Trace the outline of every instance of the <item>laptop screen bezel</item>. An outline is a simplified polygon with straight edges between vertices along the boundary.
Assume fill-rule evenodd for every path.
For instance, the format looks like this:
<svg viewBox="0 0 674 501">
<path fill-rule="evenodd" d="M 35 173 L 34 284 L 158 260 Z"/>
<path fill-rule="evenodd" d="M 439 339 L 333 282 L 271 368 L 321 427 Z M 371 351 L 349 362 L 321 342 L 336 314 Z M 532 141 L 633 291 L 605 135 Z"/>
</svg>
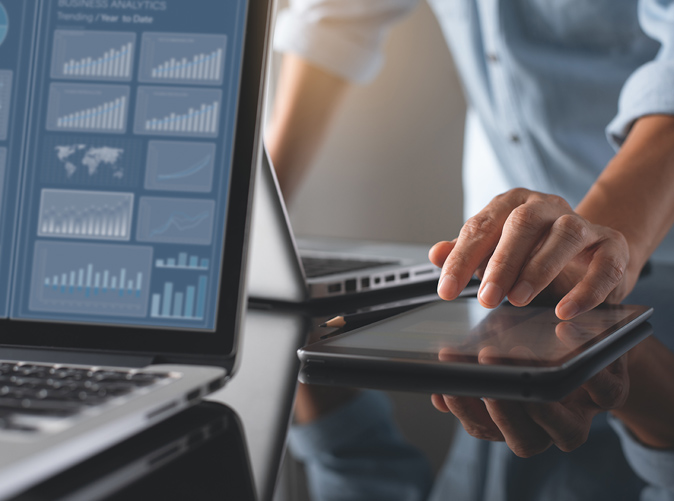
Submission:
<svg viewBox="0 0 674 501">
<path fill-rule="evenodd" d="M 230 361 L 236 350 L 239 330 L 246 304 L 244 286 L 248 233 L 251 213 L 252 181 L 260 147 L 262 102 L 271 12 L 271 0 L 248 0 L 238 104 L 225 232 L 226 243 L 223 250 L 216 330 L 185 330 L 160 328 L 22 320 L 5 318 L 0 320 L 0 346 L 44 348 L 79 351 L 100 351 L 151 355 L 155 360 L 168 363 L 216 363 Z"/>
</svg>

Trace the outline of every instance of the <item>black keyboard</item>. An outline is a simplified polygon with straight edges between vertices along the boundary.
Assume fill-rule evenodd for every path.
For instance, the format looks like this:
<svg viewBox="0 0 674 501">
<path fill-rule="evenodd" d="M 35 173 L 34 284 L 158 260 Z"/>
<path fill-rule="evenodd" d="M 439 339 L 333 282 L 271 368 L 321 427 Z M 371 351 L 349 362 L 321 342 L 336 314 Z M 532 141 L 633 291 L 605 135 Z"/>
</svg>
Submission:
<svg viewBox="0 0 674 501">
<path fill-rule="evenodd" d="M 380 261 L 336 258 L 327 258 L 311 256 L 302 256 L 301 258 L 305 273 L 306 278 L 313 278 L 330 275 L 378 267 L 399 264 L 395 261 Z"/>
<path fill-rule="evenodd" d="M 54 420 L 71 420 L 79 414 L 109 403 L 118 397 L 130 397 L 134 392 L 165 381 L 174 377 L 170 374 L 135 370 L 112 370 L 103 368 L 25 363 L 0 362 L 0 431 L 37 432 L 50 428 L 42 423 L 53 424 Z"/>
</svg>

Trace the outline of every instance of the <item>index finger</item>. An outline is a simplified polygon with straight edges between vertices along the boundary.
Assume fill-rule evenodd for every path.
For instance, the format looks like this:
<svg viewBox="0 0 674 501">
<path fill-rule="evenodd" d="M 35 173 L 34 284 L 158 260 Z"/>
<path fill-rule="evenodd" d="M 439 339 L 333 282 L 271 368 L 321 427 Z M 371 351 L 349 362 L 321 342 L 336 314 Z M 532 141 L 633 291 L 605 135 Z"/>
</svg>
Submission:
<svg viewBox="0 0 674 501">
<path fill-rule="evenodd" d="M 487 257 L 493 253 L 500 239 L 504 224 L 512 211 L 518 206 L 525 202 L 529 193 L 528 190 L 512 190 L 496 197 L 481 211 L 476 215 L 468 219 L 462 228 L 455 244 L 444 263 L 438 287 L 438 293 L 441 298 L 447 300 L 455 299 L 466 286 L 475 272 Z"/>
</svg>

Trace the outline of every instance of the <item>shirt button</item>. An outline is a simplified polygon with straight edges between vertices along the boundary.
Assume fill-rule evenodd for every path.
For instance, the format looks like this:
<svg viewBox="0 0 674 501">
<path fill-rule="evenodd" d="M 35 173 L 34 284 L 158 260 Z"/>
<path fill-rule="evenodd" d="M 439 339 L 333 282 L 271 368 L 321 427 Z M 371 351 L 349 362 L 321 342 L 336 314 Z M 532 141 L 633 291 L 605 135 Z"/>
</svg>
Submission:
<svg viewBox="0 0 674 501">
<path fill-rule="evenodd" d="M 491 52 L 490 53 L 486 53 L 486 58 L 488 62 L 493 63 L 497 63 L 499 60 L 498 54 Z"/>
<path fill-rule="evenodd" d="M 519 143 L 520 141 L 520 136 L 514 133 L 510 135 L 509 138 L 512 143 Z"/>
</svg>

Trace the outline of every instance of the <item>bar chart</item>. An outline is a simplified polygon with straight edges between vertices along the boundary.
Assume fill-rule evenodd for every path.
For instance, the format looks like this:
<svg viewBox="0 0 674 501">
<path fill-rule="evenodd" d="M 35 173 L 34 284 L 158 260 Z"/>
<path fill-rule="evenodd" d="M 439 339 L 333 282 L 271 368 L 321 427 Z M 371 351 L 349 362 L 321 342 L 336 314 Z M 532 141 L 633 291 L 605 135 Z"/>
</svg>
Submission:
<svg viewBox="0 0 674 501">
<path fill-rule="evenodd" d="M 198 278 L 198 283 L 194 285 L 188 285 L 184 290 L 178 291 L 173 282 L 165 282 L 163 286 L 162 293 L 152 293 L 150 315 L 153 318 L 163 318 L 193 320 L 203 320 L 205 312 L 207 285 L 208 280 L 207 276 L 203 275 Z"/>
<path fill-rule="evenodd" d="M 63 79 L 90 80 L 107 80 L 130 81 L 132 77 L 136 35 L 130 32 L 117 32 L 74 30 L 56 30 L 54 36 L 54 47 L 52 59 L 51 74 L 52 78 Z"/>
<path fill-rule="evenodd" d="M 9 70 L 0 70 L 0 140 L 7 140 L 10 111 L 11 95 L 12 88 L 13 72 Z"/>
<path fill-rule="evenodd" d="M 130 241 L 134 194 L 127 193 L 43 189 L 41 195 L 40 213 L 38 225 L 38 236 L 49 237 L 105 240 Z"/>
<path fill-rule="evenodd" d="M 151 72 L 153 79 L 184 80 L 193 80 L 218 81 L 224 53 L 221 48 L 209 54 L 198 54 L 193 56 L 191 60 L 185 58 L 179 59 L 173 58 L 152 69 Z"/>
<path fill-rule="evenodd" d="M 220 85 L 223 80 L 224 66 L 227 43 L 227 37 L 223 35 L 164 33 L 145 33 L 142 40 L 140 72 L 139 78 L 141 82 L 159 82 L 198 85 Z"/>
<path fill-rule="evenodd" d="M 130 89 L 125 86 L 104 85 L 52 84 L 50 88 L 50 96 L 47 120 L 47 129 L 55 131 L 68 131 L 110 133 L 125 133 Z"/>
<path fill-rule="evenodd" d="M 217 133 L 217 123 L 219 103 L 216 101 L 210 104 L 203 104 L 198 108 L 189 108 L 186 114 L 177 114 L 173 112 L 164 117 L 146 120 L 145 129 L 147 132 L 162 131 L 213 134 Z"/>
<path fill-rule="evenodd" d="M 143 285 L 143 273 L 139 272 L 132 278 L 127 276 L 127 268 L 121 268 L 114 274 L 109 270 L 96 271 L 93 264 L 89 263 L 84 267 L 64 273 L 44 278 L 44 286 L 63 293 L 73 294 L 77 292 L 87 297 L 94 295 L 112 293 L 120 296 L 133 295 L 140 298 Z"/>
<path fill-rule="evenodd" d="M 197 137 L 204 137 L 215 138 L 218 134 L 221 111 L 221 103 L 222 91 L 213 89 L 198 89 L 139 87 L 134 126 L 135 134 L 170 136 Z"/>
<path fill-rule="evenodd" d="M 40 311 L 52 311 L 113 316 L 126 316 L 141 317 L 146 316 L 149 299 L 149 285 L 153 251 L 151 247 L 136 246 L 36 241 L 31 294 L 31 308 Z"/>
<path fill-rule="evenodd" d="M 183 270 L 206 271 L 209 269 L 210 261 L 208 258 L 202 258 L 197 255 L 190 255 L 186 252 L 181 252 L 175 257 L 154 260 L 156 268 L 174 270 L 172 269 Z"/>
</svg>

